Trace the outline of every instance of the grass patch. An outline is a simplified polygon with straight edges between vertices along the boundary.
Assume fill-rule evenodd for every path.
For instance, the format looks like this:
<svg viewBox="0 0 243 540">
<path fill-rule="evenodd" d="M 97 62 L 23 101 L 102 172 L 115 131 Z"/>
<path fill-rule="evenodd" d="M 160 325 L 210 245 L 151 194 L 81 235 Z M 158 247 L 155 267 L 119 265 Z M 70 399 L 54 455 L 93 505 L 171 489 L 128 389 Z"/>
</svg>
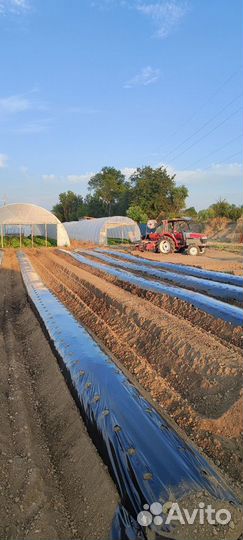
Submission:
<svg viewBox="0 0 243 540">
<path fill-rule="evenodd" d="M 4 248 L 20 248 L 20 240 L 19 236 L 4 236 L 4 240 L 3 245 Z M 35 241 L 33 243 L 34 247 L 46 247 L 46 242 L 45 237 L 39 236 L 34 236 L 33 240 Z M 22 237 L 21 242 L 21 246 L 24 247 L 32 247 L 32 240 L 30 236 L 26 237 Z M 57 245 L 55 240 L 51 239 L 47 239 L 47 247 L 51 247 Z"/>
<path fill-rule="evenodd" d="M 106 239 L 108 240 L 108 245 L 116 245 L 131 244 L 131 241 L 128 239 L 123 239 L 123 240 L 122 242 L 120 238 L 110 238 Z"/>
</svg>

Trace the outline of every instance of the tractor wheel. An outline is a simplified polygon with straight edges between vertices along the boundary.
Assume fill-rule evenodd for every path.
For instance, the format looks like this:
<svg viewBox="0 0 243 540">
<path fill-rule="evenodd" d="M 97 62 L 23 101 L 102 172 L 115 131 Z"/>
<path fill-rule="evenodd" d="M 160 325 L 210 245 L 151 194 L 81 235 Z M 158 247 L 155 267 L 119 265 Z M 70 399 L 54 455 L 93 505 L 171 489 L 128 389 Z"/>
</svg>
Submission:
<svg viewBox="0 0 243 540">
<path fill-rule="evenodd" d="M 193 256 L 198 256 L 200 253 L 199 247 L 195 244 L 191 244 L 193 245 L 189 245 L 189 247 L 187 249 L 187 254 Z"/>
<path fill-rule="evenodd" d="M 173 246 L 171 241 L 167 238 L 163 238 L 159 243 L 158 246 L 158 250 L 159 252 L 164 254 L 168 254 L 173 252 Z"/>
</svg>

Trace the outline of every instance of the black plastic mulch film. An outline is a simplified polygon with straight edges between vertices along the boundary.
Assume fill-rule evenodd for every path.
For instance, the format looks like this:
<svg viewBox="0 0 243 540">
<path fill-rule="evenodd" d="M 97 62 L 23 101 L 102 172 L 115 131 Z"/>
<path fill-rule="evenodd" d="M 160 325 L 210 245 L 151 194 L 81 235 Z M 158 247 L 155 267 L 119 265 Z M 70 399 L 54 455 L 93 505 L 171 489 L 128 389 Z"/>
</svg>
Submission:
<svg viewBox="0 0 243 540">
<path fill-rule="evenodd" d="M 125 269 L 136 271 L 147 274 L 150 276 L 174 283 L 175 283 L 182 287 L 186 287 L 207 293 L 211 296 L 225 300 L 230 300 L 243 301 L 243 289 L 237 286 L 221 283 L 187 275 L 182 275 L 174 272 L 166 271 L 162 271 L 149 266 L 150 265 L 142 264 L 142 260 L 137 261 L 134 257 L 132 262 L 124 261 L 117 258 L 113 258 L 106 255 L 102 252 L 88 250 L 80 251 L 86 253 L 115 266 L 119 266 Z M 120 256 L 117 252 L 116 257 Z M 127 259 L 127 255 L 123 258 Z"/>
<path fill-rule="evenodd" d="M 121 270 L 105 264 L 101 264 L 93 260 L 88 259 L 88 255 L 96 258 L 96 251 L 84 250 L 86 257 L 80 254 L 66 251 L 61 249 L 61 251 L 71 256 L 80 262 L 87 265 L 109 274 L 123 281 L 153 292 L 159 294 L 164 294 L 181 299 L 210 314 L 216 317 L 231 323 L 234 326 L 241 326 L 243 323 L 243 313 L 242 309 L 212 297 L 193 291 L 151 280 L 135 275 L 125 270 Z M 112 265 L 118 262 L 112 259 Z M 124 263 L 125 267 L 127 267 L 125 261 Z"/>
<path fill-rule="evenodd" d="M 156 501 L 164 502 L 169 500 L 172 493 L 177 501 L 185 496 L 202 492 L 221 501 L 230 501 L 235 506 L 239 505 L 238 501 L 222 479 L 202 455 L 191 445 L 186 442 L 177 432 L 151 405 L 128 380 L 124 375 L 64 306 L 44 285 L 34 270 L 26 255 L 19 252 L 18 256 L 25 285 L 30 299 L 43 323 L 68 378 L 90 435 L 104 461 L 107 465 L 119 491 L 121 502 L 114 517 L 111 532 L 111 540 L 131 540 L 148 538 L 148 530 L 138 524 L 136 517 L 146 503 L 151 504 Z M 173 526 L 161 525 L 160 530 L 151 524 L 155 538 L 164 538 L 163 531 L 167 533 L 166 538 L 173 538 Z"/>
<path fill-rule="evenodd" d="M 106 253 L 129 260 L 133 262 L 145 264 L 158 268 L 176 272 L 205 279 L 241 287 L 243 286 L 243 277 L 241 276 L 234 275 L 224 272 L 220 272 L 209 270 L 199 268 L 184 264 L 167 263 L 160 261 L 156 261 L 139 257 L 122 252 L 110 249 L 106 249 L 96 248 L 95 252 L 96 251 L 103 253 Z"/>
</svg>

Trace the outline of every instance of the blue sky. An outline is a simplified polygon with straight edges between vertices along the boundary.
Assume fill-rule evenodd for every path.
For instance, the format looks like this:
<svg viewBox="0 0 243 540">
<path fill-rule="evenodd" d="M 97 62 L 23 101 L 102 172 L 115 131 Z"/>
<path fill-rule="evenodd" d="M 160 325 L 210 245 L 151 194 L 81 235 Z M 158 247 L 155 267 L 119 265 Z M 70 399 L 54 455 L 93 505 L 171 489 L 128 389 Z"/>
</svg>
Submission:
<svg viewBox="0 0 243 540">
<path fill-rule="evenodd" d="M 187 203 L 201 209 L 223 196 L 235 204 L 241 203 L 242 155 L 242 0 L 0 0 L 0 39 L 1 61 L 0 110 L 0 205 L 6 196 L 8 202 L 31 202 L 50 208 L 57 200 L 59 193 L 68 189 L 86 195 L 88 178 L 103 166 L 112 165 L 123 170 L 128 175 L 135 167 L 149 164 L 153 166 L 166 165 L 170 171 L 176 172 L 178 183 L 185 183 L 191 192 Z"/>
</svg>

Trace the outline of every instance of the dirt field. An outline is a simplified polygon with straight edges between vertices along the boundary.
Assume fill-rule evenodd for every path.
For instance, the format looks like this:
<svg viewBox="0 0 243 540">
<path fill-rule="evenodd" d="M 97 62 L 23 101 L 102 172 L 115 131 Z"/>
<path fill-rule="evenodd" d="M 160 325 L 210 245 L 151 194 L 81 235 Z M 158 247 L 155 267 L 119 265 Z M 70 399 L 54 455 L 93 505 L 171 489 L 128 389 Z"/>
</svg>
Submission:
<svg viewBox="0 0 243 540">
<path fill-rule="evenodd" d="M 6 249 L 2 266 L 0 270 L 0 316 L 1 322 L 0 345 L 0 383 L 1 387 L 0 400 L 1 443 L 0 448 L 0 539 L 66 539 L 77 538 L 81 539 L 96 538 L 102 540 L 108 538 L 112 519 L 118 502 L 118 495 L 109 475 L 88 435 L 50 347 L 33 312 L 28 304 L 15 253 Z"/>
<path fill-rule="evenodd" d="M 114 357 L 116 362 L 129 373 L 134 382 L 148 392 L 147 397 L 170 416 L 177 424 L 231 480 L 235 485 L 239 483 L 241 468 L 240 438 L 242 434 L 242 420 L 241 409 L 242 363 L 241 352 L 239 347 L 241 335 L 240 330 L 234 331 L 230 325 L 201 312 L 183 302 L 163 296 L 155 295 L 123 284 L 103 273 L 92 269 L 77 262 L 69 256 L 50 250 L 27 251 L 32 263 L 46 284 Z"/>
<path fill-rule="evenodd" d="M 209 270 L 224 272 L 229 272 L 236 275 L 243 275 L 243 265 L 242 267 L 243 259 L 242 254 L 218 249 L 208 248 L 205 254 L 197 257 L 179 253 L 174 253 L 170 255 L 164 255 L 162 254 L 141 252 L 133 249 L 132 254 L 141 257 L 163 262 L 169 262 L 177 264 L 182 264 L 189 265 Z"/>
</svg>

